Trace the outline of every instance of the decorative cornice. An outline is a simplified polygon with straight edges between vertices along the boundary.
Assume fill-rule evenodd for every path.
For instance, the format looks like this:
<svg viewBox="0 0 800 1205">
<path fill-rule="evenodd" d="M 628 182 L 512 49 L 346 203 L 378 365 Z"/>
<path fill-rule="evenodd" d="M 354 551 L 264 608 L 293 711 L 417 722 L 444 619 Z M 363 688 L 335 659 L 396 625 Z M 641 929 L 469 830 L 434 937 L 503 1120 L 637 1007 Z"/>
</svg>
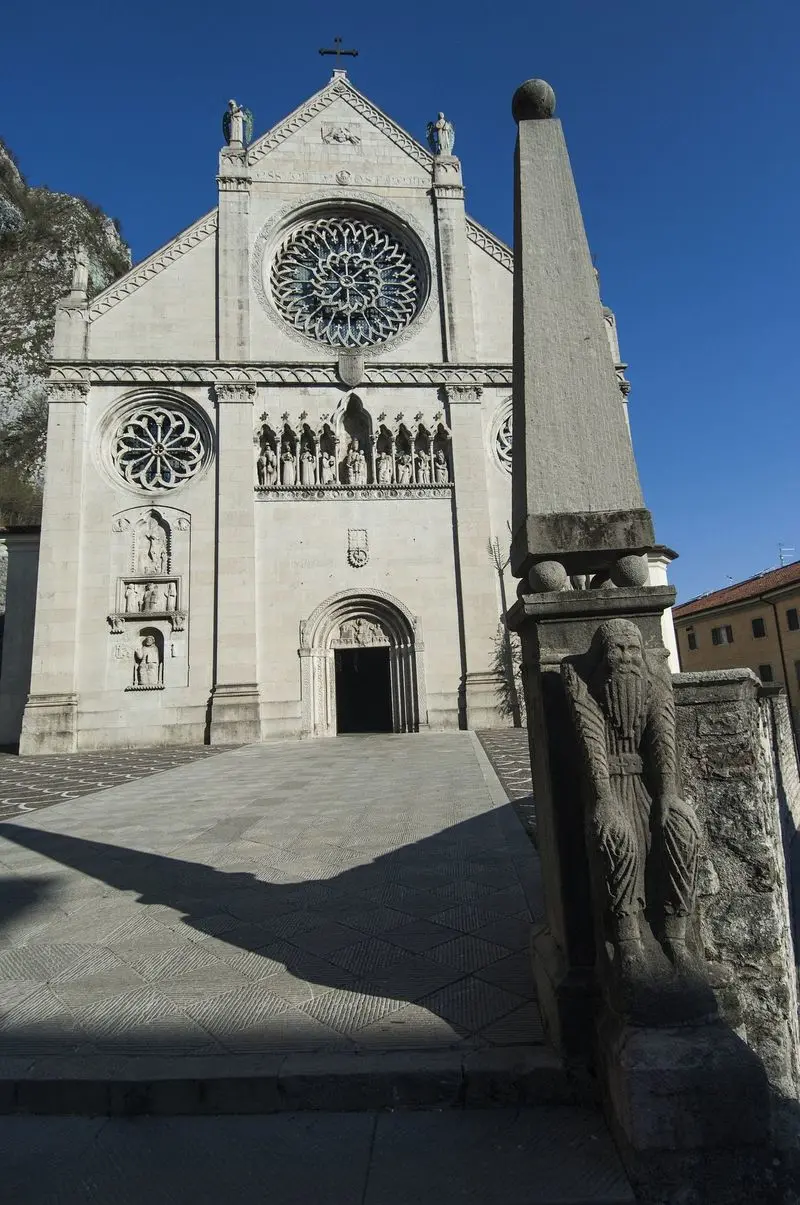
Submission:
<svg viewBox="0 0 800 1205">
<path fill-rule="evenodd" d="M 189 250 L 215 233 L 217 228 L 217 211 L 215 210 L 200 219 L 175 239 L 160 249 L 92 300 L 87 312 L 90 321 L 97 319 L 166 268 Z"/>
<path fill-rule="evenodd" d="M 82 362 L 57 361 L 50 364 L 50 385 L 55 386 L 88 383 L 95 385 L 229 385 L 238 387 L 261 385 L 333 385 L 346 392 L 339 379 L 336 364 L 294 364 L 198 362 L 176 363 L 158 363 L 150 361 Z M 511 385 L 512 375 L 511 365 L 394 365 L 366 363 L 362 383 L 375 386 L 406 386 L 427 385 L 453 387 L 507 387 Z"/>
<path fill-rule="evenodd" d="M 337 99 L 342 99 L 366 120 L 379 130 L 429 172 L 433 169 L 433 156 L 368 100 L 346 79 L 336 78 L 307 102 L 259 139 L 249 148 L 248 161 L 251 165 L 259 161 L 305 125 L 311 119 L 327 109 Z"/>
<path fill-rule="evenodd" d="M 354 487 L 349 485 L 277 487 L 255 487 L 256 497 L 263 500 L 300 501 L 338 500 L 342 501 L 365 500 L 410 500 L 450 498 L 454 483 L 450 482 L 444 486 L 434 484 L 426 486 L 415 485 L 405 486 L 397 485 L 381 486 L 371 485 Z"/>
<path fill-rule="evenodd" d="M 513 273 L 513 252 L 508 246 L 473 219 L 468 217 L 466 223 L 468 239 L 485 251 L 493 258 L 509 271 Z"/>
</svg>

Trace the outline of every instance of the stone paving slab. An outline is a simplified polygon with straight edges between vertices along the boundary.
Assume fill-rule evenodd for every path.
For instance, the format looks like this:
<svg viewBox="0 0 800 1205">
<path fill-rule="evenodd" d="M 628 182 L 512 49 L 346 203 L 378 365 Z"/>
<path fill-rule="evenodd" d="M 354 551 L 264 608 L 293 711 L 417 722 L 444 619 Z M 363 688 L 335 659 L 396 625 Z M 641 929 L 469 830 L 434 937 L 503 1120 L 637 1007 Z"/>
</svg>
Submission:
<svg viewBox="0 0 800 1205">
<path fill-rule="evenodd" d="M 595 1113 L 580 1109 L 538 1108 L 467 1113 L 289 1113 L 268 1117 L 95 1119 L 83 1118 L 0 1118 L 0 1153 L 4 1199 L 17 1205 L 94 1205 L 112 1201 L 119 1205 L 218 1205 L 222 1202 L 270 1201 L 270 1205 L 450 1205 L 471 1201 L 478 1205 L 633 1205 L 634 1199 L 602 1121 Z"/>
<path fill-rule="evenodd" d="M 197 746 L 193 747 L 161 747 L 144 749 L 78 753 L 66 755 L 20 757 L 14 754 L 0 750 L 0 819 L 21 814 L 87 795 L 127 781 L 132 781 L 221 753 L 236 746 Z"/>
<path fill-rule="evenodd" d="M 535 813 L 532 791 L 532 775 L 527 728 L 481 730 L 476 734 L 520 821 L 534 843 L 536 838 Z"/>
<path fill-rule="evenodd" d="M 0 1060 L 164 1056 L 175 1059 L 279 1054 L 494 1048 L 542 1042 L 541 1027 L 525 955 L 540 882 L 535 854 L 478 744 L 467 733 L 356 737 L 244 747 L 48 808 L 17 822 L 0 824 Z"/>
</svg>

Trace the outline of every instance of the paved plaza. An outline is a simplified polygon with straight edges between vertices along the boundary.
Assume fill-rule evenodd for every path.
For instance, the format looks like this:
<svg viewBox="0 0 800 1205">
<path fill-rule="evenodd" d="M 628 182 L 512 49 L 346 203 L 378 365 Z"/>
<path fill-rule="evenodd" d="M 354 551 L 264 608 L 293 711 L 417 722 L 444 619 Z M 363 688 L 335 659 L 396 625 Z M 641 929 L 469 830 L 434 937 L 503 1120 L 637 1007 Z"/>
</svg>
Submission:
<svg viewBox="0 0 800 1205">
<path fill-rule="evenodd" d="M 527 949 L 532 915 L 540 908 L 536 854 L 475 736 L 468 733 L 349 737 L 315 742 L 283 742 L 238 748 L 115 786 L 0 824 L 0 1058 L 34 1066 L 37 1060 L 159 1054 L 173 1058 L 279 1053 L 498 1048 L 542 1041 Z"/>
</svg>

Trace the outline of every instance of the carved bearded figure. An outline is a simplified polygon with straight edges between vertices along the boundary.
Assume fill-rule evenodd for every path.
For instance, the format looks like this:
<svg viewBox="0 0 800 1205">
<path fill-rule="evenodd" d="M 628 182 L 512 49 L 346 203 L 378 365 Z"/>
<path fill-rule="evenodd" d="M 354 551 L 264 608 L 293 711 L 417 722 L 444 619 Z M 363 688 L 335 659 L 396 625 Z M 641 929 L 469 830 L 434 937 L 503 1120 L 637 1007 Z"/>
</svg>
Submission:
<svg viewBox="0 0 800 1205">
<path fill-rule="evenodd" d="M 674 701 L 666 664 L 644 650 L 640 629 L 629 620 L 613 619 L 597 628 L 588 656 L 563 662 L 561 672 L 583 757 L 586 786 L 586 831 L 589 860 L 604 897 L 606 931 L 617 954 L 623 978 L 637 977 L 652 960 L 653 945 L 646 928 L 645 909 L 654 934 L 676 971 L 692 975 L 698 969 L 686 946 L 687 920 L 695 905 L 701 827 L 692 807 L 678 797 Z"/>
</svg>

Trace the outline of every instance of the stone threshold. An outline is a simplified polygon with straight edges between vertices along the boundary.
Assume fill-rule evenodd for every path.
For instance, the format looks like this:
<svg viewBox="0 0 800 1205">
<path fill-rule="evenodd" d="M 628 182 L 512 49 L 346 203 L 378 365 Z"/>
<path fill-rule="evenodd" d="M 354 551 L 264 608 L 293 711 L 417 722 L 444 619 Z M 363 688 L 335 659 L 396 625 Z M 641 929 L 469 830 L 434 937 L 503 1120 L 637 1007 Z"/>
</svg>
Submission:
<svg viewBox="0 0 800 1205">
<path fill-rule="evenodd" d="M 469 1051 L 408 1051 L 356 1054 L 342 1053 L 204 1056 L 200 1057 L 44 1056 L 0 1059 L 0 1114 L 107 1116 L 264 1114 L 282 1112 L 500 1108 L 579 1104 L 579 1095 L 555 1053 L 545 1048 L 512 1047 Z"/>
</svg>

